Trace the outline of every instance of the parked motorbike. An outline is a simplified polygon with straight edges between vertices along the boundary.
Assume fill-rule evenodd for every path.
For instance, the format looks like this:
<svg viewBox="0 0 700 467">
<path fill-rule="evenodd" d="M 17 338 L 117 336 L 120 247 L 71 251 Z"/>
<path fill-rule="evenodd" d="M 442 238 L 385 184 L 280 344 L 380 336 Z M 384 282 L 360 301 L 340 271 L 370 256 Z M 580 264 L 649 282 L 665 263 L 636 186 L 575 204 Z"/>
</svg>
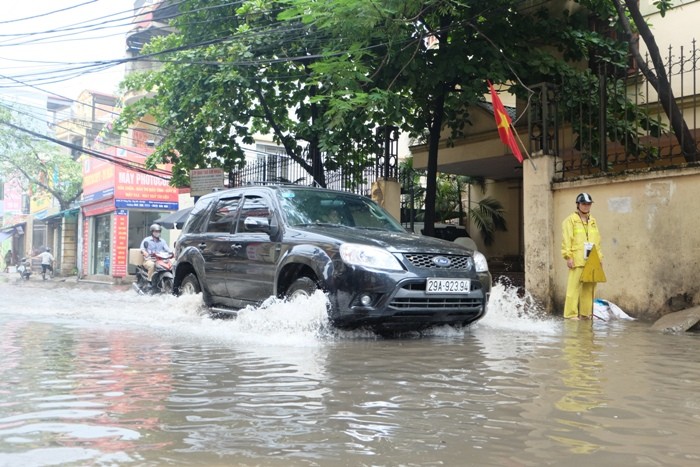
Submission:
<svg viewBox="0 0 700 467">
<path fill-rule="evenodd" d="M 148 271 L 144 265 L 138 265 L 136 268 L 136 281 L 133 285 L 136 291 L 142 294 L 171 294 L 173 291 L 173 253 L 159 252 L 152 255 L 151 257 L 155 262 L 155 268 L 151 281 L 148 280 Z"/>
<path fill-rule="evenodd" d="M 20 260 L 20 261 L 16 269 L 20 276 L 21 280 L 29 280 L 32 273 L 31 266 L 31 261 L 25 257 Z"/>
</svg>

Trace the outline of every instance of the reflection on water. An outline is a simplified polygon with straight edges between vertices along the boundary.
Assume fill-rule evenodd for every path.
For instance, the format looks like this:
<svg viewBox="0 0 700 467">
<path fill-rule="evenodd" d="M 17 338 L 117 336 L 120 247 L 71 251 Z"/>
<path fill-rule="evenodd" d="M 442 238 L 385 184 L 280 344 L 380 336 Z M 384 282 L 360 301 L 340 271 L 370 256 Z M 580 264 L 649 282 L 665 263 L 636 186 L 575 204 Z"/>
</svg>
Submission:
<svg viewBox="0 0 700 467">
<path fill-rule="evenodd" d="M 595 343 L 595 336 L 591 321 L 565 321 L 562 339 L 563 348 L 562 353 L 567 366 L 559 371 L 566 392 L 555 404 L 556 408 L 565 413 L 577 414 L 601 407 L 603 403 L 602 384 L 602 366 L 598 359 L 602 346 Z M 582 422 L 575 419 L 567 418 L 564 413 L 555 419 L 561 426 L 551 438 L 567 446 L 575 453 L 588 453 L 600 447 L 594 442 L 581 439 L 581 433 L 593 431 L 598 428 L 596 424 L 589 422 Z M 572 431 L 576 436 L 571 438 L 566 435 Z"/>
<path fill-rule="evenodd" d="M 652 334 L 642 322 L 565 322 L 544 315 L 509 288 L 496 285 L 487 317 L 471 329 L 438 328 L 424 334 L 386 340 L 367 332 L 337 332 L 328 327 L 322 294 L 290 304 L 272 300 L 259 309 L 245 310 L 237 320 L 212 320 L 202 313 L 200 297 L 141 297 L 133 293 L 78 289 L 51 289 L 0 283 L 0 465 L 267 465 L 271 466 L 400 465 L 695 465 L 700 456 L 696 435 L 700 412 L 696 389 L 700 366 L 694 357 L 698 336 Z"/>
</svg>

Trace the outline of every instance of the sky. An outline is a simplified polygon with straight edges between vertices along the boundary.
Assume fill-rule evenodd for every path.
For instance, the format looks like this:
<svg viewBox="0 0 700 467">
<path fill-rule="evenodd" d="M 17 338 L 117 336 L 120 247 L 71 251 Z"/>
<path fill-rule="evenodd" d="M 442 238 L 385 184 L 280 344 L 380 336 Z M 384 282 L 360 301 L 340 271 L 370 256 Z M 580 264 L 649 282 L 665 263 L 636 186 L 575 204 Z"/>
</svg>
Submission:
<svg viewBox="0 0 700 467">
<path fill-rule="evenodd" d="M 9 100 L 31 105 L 45 106 L 47 93 L 52 93 L 65 98 L 76 99 L 81 91 L 87 89 L 109 93 L 116 93 L 118 84 L 124 76 L 125 64 L 120 64 L 99 72 L 87 72 L 96 67 L 93 62 L 123 59 L 125 55 L 125 34 L 130 29 L 134 0 L 23 0 L 10 2 L 5 0 L 0 7 L 0 100 Z"/>
</svg>

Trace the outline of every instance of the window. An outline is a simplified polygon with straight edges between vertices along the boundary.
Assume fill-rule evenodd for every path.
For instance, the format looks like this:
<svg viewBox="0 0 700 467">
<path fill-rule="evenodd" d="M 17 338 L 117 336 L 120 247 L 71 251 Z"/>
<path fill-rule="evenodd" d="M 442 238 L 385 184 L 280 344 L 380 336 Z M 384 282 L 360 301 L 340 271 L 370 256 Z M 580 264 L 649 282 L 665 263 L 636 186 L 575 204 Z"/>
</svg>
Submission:
<svg viewBox="0 0 700 467">
<path fill-rule="evenodd" d="M 249 217 L 259 217 L 270 218 L 271 214 L 268 202 L 263 198 L 259 196 L 247 196 L 244 201 L 241 210 L 237 232 L 245 232 L 245 219 Z"/>
<path fill-rule="evenodd" d="M 220 199 L 217 203 L 214 210 L 211 214 L 207 228 L 207 232 L 218 232 L 229 233 L 233 232 L 233 226 L 237 215 L 240 202 L 240 197 L 236 197 L 234 198 L 228 198 Z"/>
</svg>

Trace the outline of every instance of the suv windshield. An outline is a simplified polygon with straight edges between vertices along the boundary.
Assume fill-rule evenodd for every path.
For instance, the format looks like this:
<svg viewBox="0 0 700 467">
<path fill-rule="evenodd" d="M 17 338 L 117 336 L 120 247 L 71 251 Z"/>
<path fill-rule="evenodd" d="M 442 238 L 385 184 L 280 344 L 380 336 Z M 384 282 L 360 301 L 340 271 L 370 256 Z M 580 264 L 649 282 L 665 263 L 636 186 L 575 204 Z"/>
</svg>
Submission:
<svg viewBox="0 0 700 467">
<path fill-rule="evenodd" d="M 406 232 L 403 227 L 383 209 L 371 200 L 361 196 L 329 191 L 294 189 L 290 188 L 279 190 L 279 199 L 283 214 L 289 226 L 299 226 L 312 224 L 350 226 L 357 228 L 362 228 L 386 230 L 398 232 Z"/>
</svg>

